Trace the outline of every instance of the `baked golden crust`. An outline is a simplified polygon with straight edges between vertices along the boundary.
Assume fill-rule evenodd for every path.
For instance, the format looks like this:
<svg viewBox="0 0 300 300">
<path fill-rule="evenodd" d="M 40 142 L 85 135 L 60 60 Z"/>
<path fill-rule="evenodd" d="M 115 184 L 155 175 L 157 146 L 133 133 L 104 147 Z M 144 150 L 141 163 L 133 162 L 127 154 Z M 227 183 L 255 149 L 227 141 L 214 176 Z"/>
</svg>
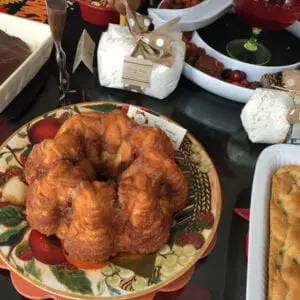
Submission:
<svg viewBox="0 0 300 300">
<path fill-rule="evenodd" d="M 54 139 L 47 139 L 38 144 L 34 146 L 31 152 L 26 161 L 25 170 L 24 170 L 27 183 L 32 184 L 37 180 L 42 179 L 55 164 L 59 161 L 63 160 L 67 160 L 71 161 L 75 163 L 79 161 L 85 157 L 84 150 L 81 142 L 77 135 L 75 135 L 71 132 L 61 134 Z"/>
<path fill-rule="evenodd" d="M 143 254 L 155 251 L 169 239 L 169 232 L 172 220 L 172 214 L 177 211 L 183 209 L 188 195 L 188 188 L 187 183 L 181 171 L 174 161 L 158 151 L 153 149 L 150 149 L 133 162 L 121 175 L 119 179 L 119 183 L 118 196 L 121 214 L 116 219 L 118 231 L 118 251 Z M 135 238 L 139 235 L 139 239 Z"/>
<path fill-rule="evenodd" d="M 268 300 L 295 300 L 300 298 L 300 166 L 294 165 L 288 165 L 282 167 L 277 170 L 273 177 L 272 184 L 272 194 L 270 204 L 270 234 L 269 257 L 269 263 L 268 274 L 269 278 L 268 295 Z"/>
<path fill-rule="evenodd" d="M 25 171 L 26 179 L 30 186 L 30 193 L 26 201 L 26 209 L 27 219 L 32 228 L 46 235 L 56 234 L 61 240 L 64 248 L 75 259 L 100 262 L 119 252 L 127 252 L 137 254 L 147 254 L 155 251 L 167 242 L 173 214 L 185 206 L 188 196 L 188 187 L 185 177 L 175 162 L 172 143 L 166 134 L 159 128 L 141 127 L 131 121 L 123 111 L 116 110 L 108 114 L 98 113 L 83 113 L 73 116 L 63 124 L 54 139 L 45 140 L 39 144 L 35 145 L 26 162 Z M 97 174 L 103 175 L 109 178 L 109 182 L 97 182 Z"/>
</svg>

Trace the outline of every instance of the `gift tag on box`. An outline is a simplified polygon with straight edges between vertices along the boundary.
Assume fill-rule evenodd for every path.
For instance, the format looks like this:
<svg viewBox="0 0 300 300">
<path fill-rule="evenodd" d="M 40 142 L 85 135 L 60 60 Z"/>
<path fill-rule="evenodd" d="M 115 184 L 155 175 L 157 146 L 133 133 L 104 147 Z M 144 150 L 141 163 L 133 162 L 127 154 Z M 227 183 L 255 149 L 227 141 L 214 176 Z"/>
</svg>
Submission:
<svg viewBox="0 0 300 300">
<path fill-rule="evenodd" d="M 142 90 L 148 87 L 149 86 L 150 78 L 152 70 L 153 63 L 149 60 L 141 59 L 133 57 L 126 57 L 124 60 L 123 70 L 122 77 L 122 81 L 126 88 L 131 89 L 135 89 Z"/>
<path fill-rule="evenodd" d="M 140 125 L 147 125 L 153 127 L 158 127 L 162 129 L 168 136 L 171 140 L 173 144 L 175 150 L 179 150 L 181 144 L 187 131 L 187 130 L 183 128 L 180 126 L 154 115 L 153 114 L 137 108 L 135 107 L 130 106 L 127 115 L 137 123 Z"/>
</svg>

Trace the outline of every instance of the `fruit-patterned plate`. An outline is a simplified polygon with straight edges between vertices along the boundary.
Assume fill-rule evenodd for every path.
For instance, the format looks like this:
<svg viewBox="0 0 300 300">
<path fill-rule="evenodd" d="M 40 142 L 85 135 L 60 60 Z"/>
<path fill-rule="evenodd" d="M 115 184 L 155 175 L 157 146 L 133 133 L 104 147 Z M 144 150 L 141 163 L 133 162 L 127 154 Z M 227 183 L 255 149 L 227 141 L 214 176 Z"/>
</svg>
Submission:
<svg viewBox="0 0 300 300">
<path fill-rule="evenodd" d="M 91 102 L 73 105 L 52 111 L 41 116 L 26 124 L 14 133 L 0 148 L 0 258 L 12 272 L 40 289 L 63 298 L 90 299 L 129 299 L 138 297 L 161 290 L 191 269 L 196 262 L 207 254 L 209 246 L 214 240 L 222 206 L 219 180 L 214 166 L 209 157 L 199 142 L 188 132 L 184 134 L 176 155 L 176 161 L 186 176 L 189 184 L 189 199 L 185 209 L 175 215 L 168 243 L 152 254 L 143 256 L 122 255 L 110 259 L 108 263 L 95 269 L 77 268 L 61 259 L 62 250 L 53 238 L 48 238 L 30 229 L 23 210 L 27 187 L 24 177 L 24 163 L 34 144 L 54 135 L 60 125 L 70 116 L 85 111 L 101 111 L 106 113 L 118 108 L 122 109 L 128 112 L 134 108 L 141 114 L 134 119 L 141 123 L 144 119 L 151 125 L 151 118 L 166 129 L 172 126 L 178 126 L 174 122 L 155 112 L 146 109 L 120 103 L 102 102 Z"/>
</svg>

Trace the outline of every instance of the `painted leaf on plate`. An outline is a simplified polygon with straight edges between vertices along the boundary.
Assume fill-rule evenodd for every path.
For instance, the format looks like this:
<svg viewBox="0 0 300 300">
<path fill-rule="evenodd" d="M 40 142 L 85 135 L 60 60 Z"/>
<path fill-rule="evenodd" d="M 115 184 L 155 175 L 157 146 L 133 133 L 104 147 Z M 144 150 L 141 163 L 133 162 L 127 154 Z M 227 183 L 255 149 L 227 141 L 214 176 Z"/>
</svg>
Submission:
<svg viewBox="0 0 300 300">
<path fill-rule="evenodd" d="M 140 257 L 134 258 L 129 258 L 117 256 L 111 260 L 111 263 L 122 268 L 128 269 L 133 271 L 135 274 L 140 276 L 149 278 L 152 274 L 155 267 L 155 265 L 156 253 L 152 254 L 146 255 Z"/>
<path fill-rule="evenodd" d="M 80 111 L 77 105 L 74 105 L 74 110 L 76 113 L 80 113 Z"/>
<path fill-rule="evenodd" d="M 161 282 L 160 273 L 161 266 L 157 266 L 157 268 L 156 266 L 151 276 L 148 281 L 148 285 L 157 284 L 160 282 Z"/>
<path fill-rule="evenodd" d="M 7 151 L 2 152 L 0 154 L 0 158 L 6 154 L 11 153 Z"/>
<path fill-rule="evenodd" d="M 17 133 L 18 137 L 23 138 L 25 138 L 27 136 L 27 132 L 19 132 Z"/>
<path fill-rule="evenodd" d="M 33 259 L 31 260 L 25 265 L 24 270 L 25 272 L 38 279 L 41 280 L 41 270 L 40 270 L 36 267 L 35 260 Z"/>
<path fill-rule="evenodd" d="M 17 247 L 15 252 L 17 257 L 20 257 L 20 253 L 22 252 L 26 252 L 30 250 L 30 247 L 27 241 L 24 242 L 17 246 Z"/>
<path fill-rule="evenodd" d="M 7 164 L 13 159 L 13 155 L 10 155 L 6 157 L 5 160 Z"/>
<path fill-rule="evenodd" d="M 92 105 L 82 106 L 85 108 L 106 113 L 108 113 L 112 111 L 117 108 L 117 106 L 113 104 L 95 104 L 97 105 Z"/>
<path fill-rule="evenodd" d="M 10 239 L 11 238 L 21 232 L 21 230 L 27 227 L 28 225 L 28 223 L 26 222 L 24 222 L 19 225 L 13 228 L 7 230 L 0 234 L 0 243 L 4 243 L 9 241 Z"/>
<path fill-rule="evenodd" d="M 0 224 L 10 227 L 16 226 L 24 220 L 23 210 L 19 207 L 11 206 L 6 206 L 0 209 Z"/>
<path fill-rule="evenodd" d="M 70 270 L 66 268 L 60 269 L 59 269 L 55 266 L 50 266 L 50 269 L 53 274 L 60 283 L 66 286 L 69 290 L 83 294 L 92 294 L 91 283 L 89 279 L 87 278 L 86 273 L 82 270 L 77 269 L 75 270 Z"/>
<path fill-rule="evenodd" d="M 33 147 L 33 145 L 32 144 L 28 144 L 24 152 L 23 153 L 26 158 L 27 158 L 31 151 L 32 151 Z"/>
</svg>

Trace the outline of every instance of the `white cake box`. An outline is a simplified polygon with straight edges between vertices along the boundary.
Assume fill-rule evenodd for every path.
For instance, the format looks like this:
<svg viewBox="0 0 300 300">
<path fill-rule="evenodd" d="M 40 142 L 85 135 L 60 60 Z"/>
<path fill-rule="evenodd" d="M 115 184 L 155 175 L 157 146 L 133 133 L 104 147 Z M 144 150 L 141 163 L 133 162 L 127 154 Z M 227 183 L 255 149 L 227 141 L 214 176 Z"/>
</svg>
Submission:
<svg viewBox="0 0 300 300">
<path fill-rule="evenodd" d="M 267 300 L 268 278 L 268 262 L 269 240 L 269 218 L 270 212 L 269 205 L 271 197 L 272 177 L 275 171 L 282 166 L 292 164 L 300 165 L 300 147 L 296 145 L 281 144 L 271 146 L 265 149 L 260 155 L 257 162 L 253 182 L 251 199 L 250 216 L 249 243 L 247 278 L 247 283 L 246 300 Z"/>
<path fill-rule="evenodd" d="M 53 44 L 51 34 L 50 28 L 48 25 L 33 21 L 9 15 L 4 13 L 0 13 L 0 29 L 10 35 L 18 37 L 26 43 L 30 48 L 32 52 L 30 56 L 0 85 L 0 113 L 5 109 L 22 90 L 33 78 L 48 59 L 50 56 Z"/>
</svg>

